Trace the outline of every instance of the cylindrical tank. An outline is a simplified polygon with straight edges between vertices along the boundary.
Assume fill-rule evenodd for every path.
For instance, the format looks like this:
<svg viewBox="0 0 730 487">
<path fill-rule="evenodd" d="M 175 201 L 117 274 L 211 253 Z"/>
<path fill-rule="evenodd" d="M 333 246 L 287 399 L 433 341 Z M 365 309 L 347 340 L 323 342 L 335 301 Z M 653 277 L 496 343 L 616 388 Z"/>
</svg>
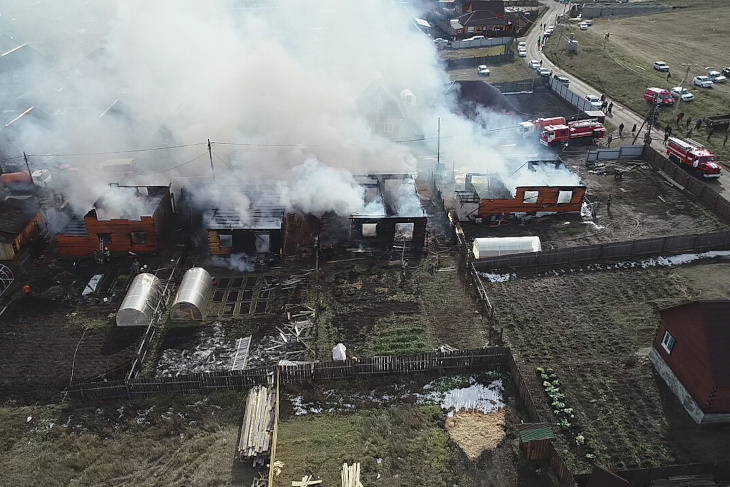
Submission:
<svg viewBox="0 0 730 487">
<path fill-rule="evenodd" d="M 535 236 L 529 236 L 525 237 L 477 238 L 473 240 L 473 253 L 476 260 L 490 257 L 508 255 L 522 253 L 529 253 L 541 251 L 541 243 L 539 237 Z"/>
<path fill-rule="evenodd" d="M 28 185 L 32 184 L 31 177 L 30 173 L 24 171 L 24 172 L 7 173 L 0 175 L 0 182 L 3 186 L 7 187 L 11 187 L 17 185 Z"/>
<path fill-rule="evenodd" d="M 135 277 L 117 313 L 116 319 L 117 326 L 147 326 L 150 322 L 154 315 L 154 312 L 160 301 L 162 293 L 162 284 L 159 278 L 152 274 L 148 273 L 141 273 Z"/>
</svg>

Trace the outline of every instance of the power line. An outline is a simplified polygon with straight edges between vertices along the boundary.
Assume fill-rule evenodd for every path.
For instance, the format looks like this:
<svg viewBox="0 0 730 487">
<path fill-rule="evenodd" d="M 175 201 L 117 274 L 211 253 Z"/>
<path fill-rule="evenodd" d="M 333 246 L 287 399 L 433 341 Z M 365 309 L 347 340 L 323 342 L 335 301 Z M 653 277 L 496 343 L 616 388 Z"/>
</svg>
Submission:
<svg viewBox="0 0 730 487">
<path fill-rule="evenodd" d="M 28 154 L 29 157 L 64 157 L 79 156 L 102 155 L 124 154 L 131 153 L 136 153 L 183 148 L 205 145 L 205 143 L 197 143 L 193 144 L 186 144 L 173 146 L 149 148 L 142 149 L 126 150 L 103 152 L 76 153 L 58 154 Z"/>
<path fill-rule="evenodd" d="M 155 171 L 147 174 L 157 174 L 173 170 L 182 167 L 195 161 L 209 154 L 208 153 L 207 151 L 202 154 L 186 162 L 160 171 Z"/>
</svg>

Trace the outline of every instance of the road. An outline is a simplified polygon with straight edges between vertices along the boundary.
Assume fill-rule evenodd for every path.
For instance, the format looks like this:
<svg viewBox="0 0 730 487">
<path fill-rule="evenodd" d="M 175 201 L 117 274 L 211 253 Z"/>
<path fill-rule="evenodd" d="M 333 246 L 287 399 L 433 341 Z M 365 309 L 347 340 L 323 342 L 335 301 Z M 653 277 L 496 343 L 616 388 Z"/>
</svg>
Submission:
<svg viewBox="0 0 730 487">
<path fill-rule="evenodd" d="M 590 94 L 601 95 L 599 91 L 553 64 L 542 51 L 538 49 L 537 40 L 544 33 L 537 24 L 526 37 L 518 40 L 527 42 L 527 57 L 522 58 L 526 64 L 533 60 L 542 60 L 542 66 L 553 71 L 553 75 L 565 75 L 571 79 L 570 88 L 573 92 L 582 96 Z M 635 123 L 640 129 L 644 117 L 637 114 L 613 100 L 614 105 L 611 114 L 606 117 L 616 127 L 623 123 L 625 128 L 623 137 L 619 137 L 617 128 L 613 133 L 612 146 L 623 145 L 633 145 L 634 138 L 631 134 L 631 128 Z M 548 0 L 547 5 L 548 9 L 542 18 L 538 19 L 538 24 L 543 23 L 556 26 L 553 36 L 548 42 L 557 42 L 560 35 L 560 29 L 557 23 L 557 17 L 568 9 L 568 5 L 560 3 L 554 0 Z M 719 179 L 707 182 L 726 199 L 730 201 L 730 171 L 724 170 Z M 654 147 L 662 143 L 663 131 L 653 138 Z M 636 143 L 641 143 L 643 138 L 639 137 Z"/>
</svg>

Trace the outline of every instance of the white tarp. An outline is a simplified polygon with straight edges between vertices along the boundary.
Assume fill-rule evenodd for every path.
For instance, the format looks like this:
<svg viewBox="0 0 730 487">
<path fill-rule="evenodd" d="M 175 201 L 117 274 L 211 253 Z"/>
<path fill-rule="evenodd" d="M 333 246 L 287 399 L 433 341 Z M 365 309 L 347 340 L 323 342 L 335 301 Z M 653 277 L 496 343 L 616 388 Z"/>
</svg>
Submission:
<svg viewBox="0 0 730 487">
<path fill-rule="evenodd" d="M 333 360 L 336 361 L 342 361 L 346 360 L 346 348 L 343 343 L 338 343 L 334 348 L 333 346 L 332 354 Z"/>
<path fill-rule="evenodd" d="M 82 292 L 82 296 L 86 296 L 96 291 L 96 289 L 104 274 L 95 274 L 90 280 Z"/>
<path fill-rule="evenodd" d="M 476 260 L 490 257 L 508 255 L 522 253 L 529 253 L 541 251 L 541 243 L 539 237 L 535 236 L 528 236 L 524 237 L 476 238 L 473 243 L 473 253 Z"/>
</svg>

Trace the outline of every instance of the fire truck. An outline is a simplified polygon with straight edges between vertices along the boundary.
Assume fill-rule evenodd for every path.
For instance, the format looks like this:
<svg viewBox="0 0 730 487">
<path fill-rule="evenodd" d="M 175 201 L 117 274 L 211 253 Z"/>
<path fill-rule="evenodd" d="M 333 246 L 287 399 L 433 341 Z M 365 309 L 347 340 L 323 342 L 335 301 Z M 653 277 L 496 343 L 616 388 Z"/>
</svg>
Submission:
<svg viewBox="0 0 730 487">
<path fill-rule="evenodd" d="M 669 137 L 667 141 L 667 158 L 683 167 L 689 168 L 707 178 L 720 178 L 721 166 L 715 162 L 715 156 L 710 152 L 701 144 L 691 139 L 681 139 L 673 137 Z"/>
<path fill-rule="evenodd" d="M 520 123 L 518 130 L 520 134 L 523 138 L 529 136 L 533 133 L 541 130 L 545 127 L 549 125 L 565 125 L 567 120 L 563 117 L 553 117 L 551 118 L 538 118 L 538 119 Z"/>
<path fill-rule="evenodd" d="M 567 125 L 563 124 L 547 126 L 541 131 L 540 138 L 540 143 L 546 146 L 551 146 L 562 143 L 566 143 L 570 140 L 603 138 L 607 132 L 603 124 L 595 120 L 581 120 L 579 121 L 569 122 Z"/>
</svg>

